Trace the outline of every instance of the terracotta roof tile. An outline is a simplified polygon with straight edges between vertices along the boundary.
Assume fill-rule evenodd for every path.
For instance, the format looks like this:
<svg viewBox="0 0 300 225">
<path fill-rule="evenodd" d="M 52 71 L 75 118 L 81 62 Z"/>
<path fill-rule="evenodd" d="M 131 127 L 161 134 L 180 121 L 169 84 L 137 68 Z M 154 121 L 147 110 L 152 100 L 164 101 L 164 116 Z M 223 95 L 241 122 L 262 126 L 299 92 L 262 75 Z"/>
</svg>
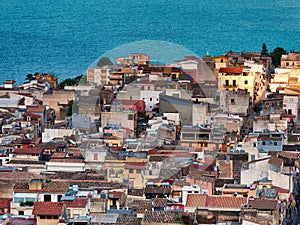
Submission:
<svg viewBox="0 0 300 225">
<path fill-rule="evenodd" d="M 282 166 L 283 164 L 283 159 L 278 158 L 275 156 L 271 156 L 270 161 L 269 159 L 269 164 L 275 165 L 278 166 Z"/>
<path fill-rule="evenodd" d="M 183 221 L 190 221 L 191 219 L 191 215 L 193 215 L 193 213 L 176 212 L 168 211 L 170 212 L 165 211 L 159 212 L 161 211 L 147 211 L 144 213 L 144 217 L 142 222 L 146 223 L 161 224 L 173 224 L 177 223 L 182 224 L 185 222 Z"/>
<path fill-rule="evenodd" d="M 123 217 L 119 217 L 117 220 L 117 223 L 115 224 L 120 225 L 140 225 L 142 220 L 141 218 L 124 217 Z"/>
<path fill-rule="evenodd" d="M 61 202 L 65 204 L 67 208 L 86 208 L 87 200 L 88 199 L 82 198 L 77 198 L 73 201 L 63 201 Z"/>
<path fill-rule="evenodd" d="M 63 203 L 61 202 L 35 202 L 34 207 L 32 213 L 34 215 L 58 215 L 58 216 L 62 214 L 63 208 Z"/>
<path fill-rule="evenodd" d="M 68 182 L 61 182 L 63 181 L 58 182 L 52 181 L 53 182 L 45 183 L 44 182 L 42 189 L 40 190 L 29 190 L 29 183 L 27 182 L 19 182 L 15 184 L 14 189 L 15 192 L 30 192 L 49 193 L 65 193 L 68 189 L 69 187 Z"/>
<path fill-rule="evenodd" d="M 147 210 L 150 210 L 150 212 L 152 208 L 152 204 L 150 200 L 129 200 L 131 202 L 127 203 L 128 207 L 130 207 L 131 208 L 133 212 L 139 213 L 143 213 Z M 128 201 L 128 197 L 127 200 Z"/>
<path fill-rule="evenodd" d="M 253 205 L 252 206 L 252 208 L 260 210 L 274 210 L 278 208 L 278 202 L 277 200 L 265 199 L 257 199 L 257 198 L 253 200 L 249 200 L 249 204 Z"/>
<path fill-rule="evenodd" d="M 153 207 L 157 207 L 161 208 L 166 207 L 167 203 L 167 199 L 165 198 L 154 198 L 153 200 L 152 198 L 152 203 Z"/>
<path fill-rule="evenodd" d="M 0 209 L 9 208 L 10 208 L 10 202 L 13 200 L 10 198 L 0 198 Z"/>
<path fill-rule="evenodd" d="M 207 205 L 207 201 L 208 199 L 206 194 L 188 194 L 187 199 L 186 206 L 188 207 L 192 207 L 196 206 L 201 207 L 206 207 Z"/>
<path fill-rule="evenodd" d="M 134 168 L 139 169 L 145 169 L 145 167 L 146 163 L 140 162 L 126 162 L 125 164 L 125 168 L 127 169 L 131 168 L 136 169 Z"/>
<path fill-rule="evenodd" d="M 247 198 L 243 197 L 222 196 L 221 196 L 209 196 L 209 198 L 208 207 L 213 208 L 241 208 L 241 204 L 242 205 L 247 203 Z"/>
<path fill-rule="evenodd" d="M 242 197 L 222 196 L 213 195 L 197 194 L 189 194 L 187 200 L 186 206 L 192 207 L 196 207 L 196 206 L 200 207 L 215 208 L 234 208 L 238 209 L 242 207 L 240 206 L 247 203 L 247 198 Z"/>
<path fill-rule="evenodd" d="M 15 148 L 13 151 L 14 154 L 40 154 L 42 150 L 42 148 Z"/>
<path fill-rule="evenodd" d="M 38 106 L 27 106 L 27 112 L 35 113 L 38 112 L 39 113 L 44 112 L 44 111 L 46 107 L 47 106 L 40 105 L 36 105 Z"/>
<path fill-rule="evenodd" d="M 243 68 L 220 68 L 219 73 L 224 73 L 237 74 L 241 74 L 243 72 Z"/>
</svg>

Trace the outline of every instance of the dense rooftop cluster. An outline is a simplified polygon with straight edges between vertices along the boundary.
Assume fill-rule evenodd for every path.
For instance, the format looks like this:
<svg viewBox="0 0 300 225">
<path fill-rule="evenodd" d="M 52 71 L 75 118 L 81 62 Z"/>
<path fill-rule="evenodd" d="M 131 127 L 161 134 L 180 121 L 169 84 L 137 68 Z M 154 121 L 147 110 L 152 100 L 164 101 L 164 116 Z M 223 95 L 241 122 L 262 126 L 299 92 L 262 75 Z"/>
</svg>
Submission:
<svg viewBox="0 0 300 225">
<path fill-rule="evenodd" d="M 273 69 L 271 65 L 271 58 L 258 52 L 229 52 L 220 56 L 206 56 L 201 59 L 193 56 L 188 56 L 171 64 L 161 65 L 150 64 L 150 56 L 134 52 L 127 57 L 117 59 L 117 64 L 88 69 L 84 82 L 59 89 L 58 80 L 51 74 L 41 74 L 18 86 L 14 80 L 6 80 L 0 90 L 0 223 L 31 225 L 49 224 L 62 225 L 139 224 L 143 225 L 168 224 L 289 224 L 296 218 L 299 196 L 299 170 L 300 136 L 299 121 L 300 53 L 294 52 L 282 56 L 281 67 Z"/>
</svg>

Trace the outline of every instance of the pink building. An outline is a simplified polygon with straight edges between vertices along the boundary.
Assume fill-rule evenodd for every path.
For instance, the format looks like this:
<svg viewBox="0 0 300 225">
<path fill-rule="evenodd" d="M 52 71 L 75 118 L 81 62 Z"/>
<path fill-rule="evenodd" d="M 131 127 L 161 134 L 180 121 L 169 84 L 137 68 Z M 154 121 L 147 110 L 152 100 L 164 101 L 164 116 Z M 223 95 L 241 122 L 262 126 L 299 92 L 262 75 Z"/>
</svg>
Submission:
<svg viewBox="0 0 300 225">
<path fill-rule="evenodd" d="M 145 102 L 142 100 L 114 100 L 113 103 L 120 104 L 122 104 L 122 110 L 131 110 L 139 112 L 145 112 L 145 107 L 146 109 Z"/>
</svg>

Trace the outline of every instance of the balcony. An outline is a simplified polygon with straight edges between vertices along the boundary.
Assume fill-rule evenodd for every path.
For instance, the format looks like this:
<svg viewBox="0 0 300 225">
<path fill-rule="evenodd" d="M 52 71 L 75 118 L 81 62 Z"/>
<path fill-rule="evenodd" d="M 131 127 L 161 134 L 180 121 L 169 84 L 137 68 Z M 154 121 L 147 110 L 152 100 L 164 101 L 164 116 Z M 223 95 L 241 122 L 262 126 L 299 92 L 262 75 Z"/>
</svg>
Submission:
<svg viewBox="0 0 300 225">
<path fill-rule="evenodd" d="M 237 84 L 233 85 L 228 85 L 224 84 L 223 87 L 226 88 L 237 88 L 239 86 Z"/>
</svg>

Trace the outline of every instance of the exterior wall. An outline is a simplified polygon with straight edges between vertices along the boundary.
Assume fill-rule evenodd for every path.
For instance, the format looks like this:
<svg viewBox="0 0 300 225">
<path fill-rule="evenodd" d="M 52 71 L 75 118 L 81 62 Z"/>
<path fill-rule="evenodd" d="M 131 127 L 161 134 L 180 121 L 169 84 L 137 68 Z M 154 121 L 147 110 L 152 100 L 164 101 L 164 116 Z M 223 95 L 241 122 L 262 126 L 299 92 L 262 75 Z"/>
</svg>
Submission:
<svg viewBox="0 0 300 225">
<path fill-rule="evenodd" d="M 295 120 L 297 121 L 298 119 L 299 100 L 299 97 L 297 96 L 289 96 L 285 95 L 283 98 L 283 109 L 286 110 L 287 114 L 291 114 L 296 116 Z"/>
<path fill-rule="evenodd" d="M 129 86 L 125 86 L 125 88 L 118 93 L 117 98 L 119 100 L 137 100 L 142 99 L 141 96 L 140 87 L 138 87 L 131 85 L 127 85 Z"/>
<path fill-rule="evenodd" d="M 75 93 L 74 91 L 58 90 L 54 90 L 52 94 L 46 93 L 43 94 L 43 96 L 42 100 L 44 105 L 48 105 L 55 110 L 56 117 L 59 119 L 62 119 L 60 113 L 60 108 L 61 108 L 60 104 L 64 104 L 64 105 L 68 104 L 70 100 L 75 100 Z"/>
<path fill-rule="evenodd" d="M 255 78 L 255 74 L 249 73 L 249 74 L 245 76 L 241 75 L 222 75 L 222 73 L 219 73 L 218 76 L 218 86 L 219 90 L 227 90 L 225 89 L 231 90 L 235 90 L 239 89 L 246 90 L 248 91 L 251 98 L 253 98 L 254 94 L 254 88 Z M 228 80 L 228 85 L 226 84 L 226 80 Z M 235 80 L 235 85 L 234 83 Z M 247 85 L 246 83 L 247 81 Z"/>
<path fill-rule="evenodd" d="M 206 191 L 207 189 L 207 194 L 209 195 L 213 195 L 214 193 L 214 183 L 210 181 L 204 180 L 206 179 L 201 180 L 199 179 L 195 179 L 191 177 L 187 177 L 186 180 L 186 182 L 190 183 L 192 185 L 196 185 L 201 186 L 203 191 Z"/>
<path fill-rule="evenodd" d="M 269 170 L 268 173 L 268 179 L 271 180 L 272 180 L 272 185 L 273 185 L 280 188 L 292 191 L 294 190 L 294 182 L 292 181 L 293 177 L 291 176 L 279 173 Z"/>
<path fill-rule="evenodd" d="M 251 185 L 254 181 L 260 180 L 263 178 L 269 177 L 268 176 L 268 164 L 269 158 L 267 158 L 263 160 L 258 160 L 255 162 L 253 162 L 249 163 L 248 167 L 249 167 L 248 169 L 242 168 L 241 171 L 241 184 Z"/>
<path fill-rule="evenodd" d="M 59 221 L 58 219 L 40 219 L 39 215 L 37 218 L 37 225 L 57 225 Z"/>
<path fill-rule="evenodd" d="M 73 171 L 81 172 L 85 171 L 85 163 L 77 163 L 59 162 L 46 162 L 46 171 L 66 171 L 75 172 Z"/>
<path fill-rule="evenodd" d="M 253 123 L 253 131 L 256 132 L 261 132 L 268 127 L 269 121 L 270 120 L 254 120 Z"/>
<path fill-rule="evenodd" d="M 67 206 L 67 210 L 70 210 L 70 218 L 74 218 L 78 216 L 84 216 L 88 215 L 86 213 L 86 208 L 68 208 Z"/>
<path fill-rule="evenodd" d="M 103 127 L 107 125 L 108 124 L 112 124 L 119 125 L 122 127 L 130 129 L 134 131 L 136 130 L 137 126 L 137 120 L 136 113 L 132 111 L 124 111 L 122 112 L 102 112 L 101 115 L 101 126 Z"/>
<path fill-rule="evenodd" d="M 208 115 L 208 104 L 203 104 L 199 103 L 201 104 L 193 104 L 192 107 L 192 125 L 196 125 L 198 124 L 203 125 L 208 124 L 208 122 L 210 119 L 210 115 Z"/>
<path fill-rule="evenodd" d="M 141 90 L 140 93 L 140 97 L 145 103 L 147 113 L 148 111 L 152 111 L 156 106 L 159 102 L 159 95 L 164 91 L 154 91 L 156 90 L 151 91 L 145 90 Z"/>
<path fill-rule="evenodd" d="M 72 124 L 73 128 L 81 128 L 88 129 L 90 128 L 91 120 L 88 116 L 83 115 L 73 114 L 72 117 Z"/>
<path fill-rule="evenodd" d="M 250 98 L 249 94 L 242 90 L 237 90 L 237 92 L 233 91 L 221 91 L 220 99 L 221 103 L 221 107 L 223 107 L 228 113 L 235 114 L 242 114 L 246 115 L 248 111 Z"/>
<path fill-rule="evenodd" d="M 271 137 L 268 141 L 268 139 L 266 140 L 258 140 L 257 145 L 258 150 L 261 150 L 269 152 L 270 151 L 282 151 L 283 141 L 284 140 L 272 140 Z M 278 144 L 275 144 L 276 143 Z"/>
<path fill-rule="evenodd" d="M 123 182 L 123 178 L 125 178 L 124 173 L 124 169 L 125 161 L 115 160 L 105 160 L 103 168 L 105 170 L 107 170 L 107 179 L 108 181 L 117 182 Z"/>
<path fill-rule="evenodd" d="M 73 129 L 45 129 L 43 133 L 42 134 L 42 142 L 48 142 L 54 138 L 59 137 L 69 136 L 73 134 Z"/>
<path fill-rule="evenodd" d="M 143 171 L 145 169 L 132 169 L 132 172 L 130 171 L 131 169 L 124 169 L 124 178 L 128 178 L 130 183 L 132 186 L 129 188 L 133 188 L 140 189 L 144 188 L 144 184 Z"/>
<path fill-rule="evenodd" d="M 164 96 L 160 96 L 160 100 L 159 111 L 160 113 L 164 113 L 177 112 L 181 114 L 182 121 L 182 125 L 192 125 L 192 117 L 193 119 L 192 112 L 192 107 L 193 103 L 192 102 L 188 102 L 185 100 L 180 99 L 172 97 Z M 169 99 L 170 97 L 170 101 Z"/>
</svg>

